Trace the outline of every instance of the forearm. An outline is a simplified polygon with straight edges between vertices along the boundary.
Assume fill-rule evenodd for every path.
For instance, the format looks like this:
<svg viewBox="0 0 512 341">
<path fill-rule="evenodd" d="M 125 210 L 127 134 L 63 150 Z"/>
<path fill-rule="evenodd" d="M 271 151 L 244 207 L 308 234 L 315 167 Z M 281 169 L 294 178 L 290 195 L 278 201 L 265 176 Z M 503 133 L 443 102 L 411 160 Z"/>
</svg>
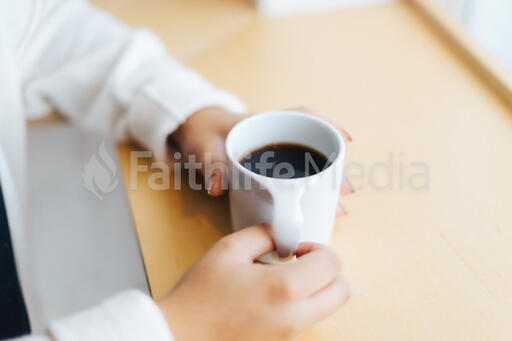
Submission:
<svg viewBox="0 0 512 341">
<path fill-rule="evenodd" d="M 23 56 L 21 66 L 23 76 L 24 100 L 30 117 L 39 117 L 55 107 L 72 122 L 112 135 L 119 139 L 133 138 L 146 147 L 153 150 L 157 158 L 165 158 L 165 141 L 168 135 L 176 129 L 192 114 L 205 107 L 219 107 L 231 112 L 241 112 L 245 109 L 243 104 L 231 94 L 215 87 L 197 73 L 185 67 L 169 56 L 163 43 L 150 31 L 130 28 L 106 13 L 85 2 L 48 0 L 43 3 L 48 10 L 38 19 L 38 29 L 30 39 L 30 43 Z"/>
</svg>

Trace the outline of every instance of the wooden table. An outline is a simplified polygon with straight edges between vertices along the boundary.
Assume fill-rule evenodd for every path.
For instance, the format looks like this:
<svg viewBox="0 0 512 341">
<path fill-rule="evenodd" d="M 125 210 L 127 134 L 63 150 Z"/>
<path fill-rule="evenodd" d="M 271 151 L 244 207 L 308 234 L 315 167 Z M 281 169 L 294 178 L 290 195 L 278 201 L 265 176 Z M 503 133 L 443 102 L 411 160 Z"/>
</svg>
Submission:
<svg viewBox="0 0 512 341">
<path fill-rule="evenodd" d="M 233 0 L 140 1 L 130 0 L 96 0 L 100 4 L 129 22 L 154 28 L 179 58 L 201 72 L 216 84 L 231 90 L 244 99 L 252 111 L 307 105 L 321 110 L 348 129 L 354 138 L 348 149 L 348 170 L 358 190 L 356 194 L 343 200 L 350 214 L 338 221 L 331 245 L 343 260 L 345 273 L 352 286 L 352 298 L 345 308 L 307 333 L 304 340 L 510 340 L 512 336 L 512 211 L 510 207 L 512 188 L 512 111 L 509 105 L 423 16 L 409 3 L 397 3 L 383 7 L 271 20 L 258 18 L 246 2 Z M 192 264 L 221 236 L 229 232 L 229 216 L 227 198 L 210 199 L 206 194 L 185 189 L 178 191 L 153 191 L 146 186 L 149 173 L 139 175 L 139 189 L 128 191 L 153 292 L 157 298 L 167 293 Z M 413 174 L 424 171 L 427 166 L 429 175 L 428 189 L 414 190 L 408 182 Z M 129 145 L 120 148 L 126 180 L 129 176 Z M 392 183 L 387 187 L 386 171 L 392 163 Z"/>
</svg>

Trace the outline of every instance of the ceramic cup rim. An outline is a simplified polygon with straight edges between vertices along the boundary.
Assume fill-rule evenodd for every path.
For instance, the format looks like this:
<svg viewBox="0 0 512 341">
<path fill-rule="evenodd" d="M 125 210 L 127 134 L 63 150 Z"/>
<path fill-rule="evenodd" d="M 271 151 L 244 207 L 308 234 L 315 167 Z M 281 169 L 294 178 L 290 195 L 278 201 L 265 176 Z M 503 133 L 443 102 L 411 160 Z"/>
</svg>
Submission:
<svg viewBox="0 0 512 341">
<path fill-rule="evenodd" d="M 226 153 L 228 158 L 237 170 L 243 174 L 262 181 L 279 182 L 286 182 L 288 183 L 305 181 L 305 179 L 310 180 L 323 175 L 325 171 L 326 171 L 335 165 L 339 160 L 344 158 L 346 146 L 343 138 L 341 134 L 332 124 L 321 118 L 298 111 L 291 111 L 283 110 L 281 111 L 273 111 L 263 112 L 246 118 L 237 123 L 229 132 L 225 143 Z M 232 145 L 235 133 L 239 130 L 245 128 L 257 120 L 271 120 L 282 116 L 292 117 L 294 116 L 313 121 L 318 124 L 324 127 L 330 134 L 334 136 L 337 143 L 337 153 L 336 158 L 332 161 L 330 166 L 315 174 L 300 178 L 292 178 L 288 179 L 268 177 L 254 172 L 244 167 L 234 155 Z M 284 143 L 287 141 L 279 141 Z"/>
</svg>

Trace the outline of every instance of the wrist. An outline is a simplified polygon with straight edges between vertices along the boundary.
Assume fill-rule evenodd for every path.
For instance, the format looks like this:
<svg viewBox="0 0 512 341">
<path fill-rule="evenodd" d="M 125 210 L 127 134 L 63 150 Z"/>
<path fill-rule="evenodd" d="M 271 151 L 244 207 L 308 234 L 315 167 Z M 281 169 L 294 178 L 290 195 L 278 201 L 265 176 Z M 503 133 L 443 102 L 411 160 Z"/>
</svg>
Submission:
<svg viewBox="0 0 512 341">
<path fill-rule="evenodd" d="M 170 315 L 168 307 L 168 304 L 166 304 L 167 298 L 167 297 L 157 301 L 155 299 L 155 303 L 158 308 L 162 314 L 170 330 L 170 325 L 169 320 L 170 322 Z"/>
<path fill-rule="evenodd" d="M 178 311 L 180 306 L 179 301 L 175 300 L 172 293 L 165 297 L 160 300 L 155 302 L 164 317 L 168 327 L 173 337 L 173 341 L 185 341 L 191 339 L 190 335 L 193 335 L 194 331 L 186 324 L 188 320 L 192 321 L 195 319 L 188 319 L 183 315 L 186 315 L 186 312 Z M 188 334 L 185 332 L 189 330 Z"/>
</svg>

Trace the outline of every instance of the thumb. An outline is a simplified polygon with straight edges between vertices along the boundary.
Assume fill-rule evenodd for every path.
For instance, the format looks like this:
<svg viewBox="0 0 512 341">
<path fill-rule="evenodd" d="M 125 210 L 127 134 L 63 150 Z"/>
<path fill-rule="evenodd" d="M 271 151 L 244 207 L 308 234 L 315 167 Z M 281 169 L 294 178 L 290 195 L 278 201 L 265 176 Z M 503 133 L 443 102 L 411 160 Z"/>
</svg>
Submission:
<svg viewBox="0 0 512 341">
<path fill-rule="evenodd" d="M 274 248 L 274 243 L 272 238 L 268 232 L 268 224 L 260 224 L 245 228 L 224 237 L 217 243 L 216 248 L 228 257 L 233 260 L 252 263 L 257 258 L 273 250 Z"/>
<path fill-rule="evenodd" d="M 202 172 L 204 176 L 207 191 L 210 196 L 219 196 L 225 193 L 228 188 L 228 181 L 227 177 L 228 175 L 227 158 L 223 139 L 215 138 L 206 143 L 200 152 L 200 161 L 202 165 Z"/>
</svg>

